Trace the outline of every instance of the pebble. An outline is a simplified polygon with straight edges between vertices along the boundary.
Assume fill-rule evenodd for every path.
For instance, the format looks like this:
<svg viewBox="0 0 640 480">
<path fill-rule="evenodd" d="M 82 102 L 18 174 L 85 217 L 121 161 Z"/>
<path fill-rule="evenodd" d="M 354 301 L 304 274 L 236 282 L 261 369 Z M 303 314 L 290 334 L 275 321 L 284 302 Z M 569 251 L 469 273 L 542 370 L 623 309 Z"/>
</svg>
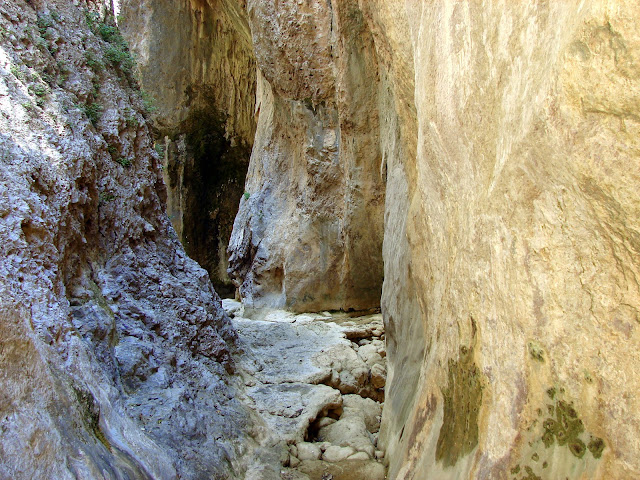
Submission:
<svg viewBox="0 0 640 480">
<path fill-rule="evenodd" d="M 329 462 L 336 463 L 346 459 L 355 453 L 355 450 L 351 447 L 342 447 L 333 445 L 328 447 L 324 453 L 322 459 Z"/>
</svg>

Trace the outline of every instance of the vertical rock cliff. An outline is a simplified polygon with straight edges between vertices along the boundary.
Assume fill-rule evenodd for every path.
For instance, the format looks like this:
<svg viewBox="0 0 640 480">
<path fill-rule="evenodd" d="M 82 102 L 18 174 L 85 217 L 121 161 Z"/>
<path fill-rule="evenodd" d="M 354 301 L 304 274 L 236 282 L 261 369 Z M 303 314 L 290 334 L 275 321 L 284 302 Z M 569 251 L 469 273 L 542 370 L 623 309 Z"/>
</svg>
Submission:
<svg viewBox="0 0 640 480">
<path fill-rule="evenodd" d="M 121 27 L 138 59 L 142 88 L 153 101 L 155 109 L 152 114 L 155 125 L 156 148 L 164 163 L 164 179 L 168 189 L 168 213 L 187 253 L 208 271 L 216 289 L 227 293 L 235 291 L 227 274 L 227 249 L 233 224 L 242 195 L 256 127 L 254 113 L 256 82 L 255 62 L 246 12 L 236 0 L 150 1 L 136 1 L 122 0 L 121 5 Z"/>
<path fill-rule="evenodd" d="M 297 311 L 331 309 L 364 309 L 379 306 L 382 277 L 382 241 L 384 194 L 384 180 L 379 143 L 378 70 L 372 36 L 356 1 L 335 2 L 315 1 L 307 2 L 249 1 L 247 7 L 258 68 L 257 129 L 246 186 L 229 246 L 231 274 L 247 306 L 285 307 Z"/>
<path fill-rule="evenodd" d="M 293 311 L 383 308 L 388 373 L 380 438 L 390 478 L 606 479 L 640 477 L 640 374 L 640 147 L 640 6 L 628 0 L 542 2 L 354 0 L 247 0 L 123 0 L 120 23 L 138 56 L 143 87 L 155 97 L 155 112 L 137 89 L 133 60 L 109 9 L 96 2 L 16 0 L 0 4 L 0 240 L 0 478 L 233 478 L 245 475 L 239 458 L 256 445 L 247 436 L 259 436 L 239 400 L 232 356 L 237 339 L 204 270 L 186 256 L 179 240 L 222 286 L 227 240 L 230 277 L 248 307 L 283 307 Z M 260 454 L 278 476 L 277 447 Z M 275 415 L 293 410 L 287 402 Z"/>
<path fill-rule="evenodd" d="M 389 64 L 387 106 L 380 140 L 387 162 L 383 311 L 386 320 L 390 370 L 383 424 L 392 478 L 636 478 L 640 474 L 638 424 L 639 357 L 638 211 L 640 207 L 638 165 L 639 43 L 637 5 L 626 1 L 537 3 L 511 2 L 394 2 L 367 3 L 381 66 Z"/>
<path fill-rule="evenodd" d="M 134 75 L 132 57 L 115 23 L 113 13 L 98 2 L 18 0 L 0 3 L 0 387 L 0 477 L 16 479 L 49 478 L 220 478 L 241 476 L 238 458 L 245 447 L 248 414 L 240 405 L 228 373 L 234 369 L 230 354 L 237 337 L 204 270 L 187 257 L 165 213 L 166 192 L 162 178 L 161 163 L 153 147 L 144 106 Z"/>
</svg>

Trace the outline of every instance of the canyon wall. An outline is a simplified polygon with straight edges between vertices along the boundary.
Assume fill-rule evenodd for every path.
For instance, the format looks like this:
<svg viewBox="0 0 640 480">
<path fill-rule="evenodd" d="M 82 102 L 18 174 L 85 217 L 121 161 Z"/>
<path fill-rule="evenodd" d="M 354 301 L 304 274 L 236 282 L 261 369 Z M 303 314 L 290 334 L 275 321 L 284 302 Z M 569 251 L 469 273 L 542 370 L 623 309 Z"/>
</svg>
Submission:
<svg viewBox="0 0 640 480">
<path fill-rule="evenodd" d="M 365 309 L 379 306 L 382 278 L 382 240 L 384 197 L 384 178 L 378 138 L 379 120 L 377 100 L 379 79 L 373 39 L 356 1 L 329 2 L 315 0 L 307 2 L 248 1 L 247 9 L 259 73 L 256 106 L 258 125 L 245 189 L 230 242 L 230 273 L 246 306 L 284 307 L 297 311 L 332 309 Z"/>
<path fill-rule="evenodd" d="M 385 184 L 383 307 L 390 365 L 382 438 L 388 448 L 389 478 L 614 478 L 637 477 L 640 467 L 633 454 L 638 448 L 637 354 L 638 346 L 638 160 L 637 147 L 638 65 L 637 7 L 623 1 L 542 3 L 341 1 L 280 3 L 255 1 L 247 5 L 258 69 L 257 132 L 244 196 L 232 235 L 230 268 L 246 304 L 301 309 L 365 307 L 367 279 L 376 279 L 361 262 L 377 249 L 377 201 L 370 195 Z M 341 276 L 351 271 L 361 274 L 346 281 Z"/>
<path fill-rule="evenodd" d="M 0 298 L 0 478 L 238 478 L 245 472 L 239 458 L 252 447 L 250 416 L 240 404 L 232 358 L 236 337 L 204 270 L 187 256 L 179 241 L 208 267 L 211 277 L 224 284 L 223 225 L 229 225 L 234 202 L 240 204 L 229 246 L 231 276 L 247 306 L 285 307 L 292 310 L 363 309 L 382 305 L 387 343 L 388 374 L 380 442 L 385 449 L 390 478 L 639 478 L 640 474 L 639 325 L 640 211 L 639 185 L 640 7 L 626 0 L 552 2 L 363 0 L 250 1 L 123 1 L 121 24 L 139 57 L 143 85 L 157 98 L 153 107 L 138 90 L 132 59 L 111 13 L 98 2 L 17 0 L 0 4 L 0 162 Z M 252 147 L 246 185 L 240 167 Z M 151 116 L 157 121 L 155 133 L 146 124 Z"/>
<path fill-rule="evenodd" d="M 254 113 L 256 82 L 255 62 L 246 12 L 236 0 L 131 1 L 121 0 L 119 23 L 136 56 L 143 90 L 153 102 L 154 133 L 157 151 L 163 159 L 165 182 L 168 188 L 167 209 L 170 218 L 188 254 L 207 270 L 218 292 L 230 293 L 235 290 L 227 273 L 227 249 L 233 224 L 242 195 L 256 127 Z"/>
<path fill-rule="evenodd" d="M 15 479 L 55 478 L 62 479 L 236 478 L 243 475 L 239 457 L 248 449 L 249 413 L 240 405 L 231 374 L 234 367 L 231 355 L 237 337 L 204 270 L 187 257 L 165 213 L 166 194 L 159 157 L 154 150 L 145 108 L 133 71 L 134 63 L 110 11 L 97 2 L 17 0 L 0 3 L 0 356 L 0 478 Z"/>
<path fill-rule="evenodd" d="M 635 478 L 640 476 L 638 375 L 640 332 L 638 271 L 640 266 L 638 111 L 640 104 L 638 6 L 633 2 L 363 2 L 388 87 L 381 99 L 381 145 L 387 167 L 384 255 L 385 275 L 382 303 L 386 326 L 390 367 L 382 434 L 388 448 L 389 478 Z"/>
</svg>

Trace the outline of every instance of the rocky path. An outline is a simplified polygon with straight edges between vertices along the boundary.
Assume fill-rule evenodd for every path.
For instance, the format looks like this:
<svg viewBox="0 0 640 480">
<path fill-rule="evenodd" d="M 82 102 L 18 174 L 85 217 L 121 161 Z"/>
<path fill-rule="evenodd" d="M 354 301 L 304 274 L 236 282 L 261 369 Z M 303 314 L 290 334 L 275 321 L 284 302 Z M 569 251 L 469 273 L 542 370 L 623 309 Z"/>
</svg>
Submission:
<svg viewBox="0 0 640 480">
<path fill-rule="evenodd" d="M 240 303 L 225 299 L 222 304 L 232 318 L 240 338 L 240 353 L 237 359 L 238 369 L 244 384 L 245 402 L 256 415 L 259 427 L 254 435 L 261 446 L 257 449 L 254 462 L 247 474 L 247 479 L 376 480 L 385 478 L 384 452 L 377 448 L 386 373 L 383 322 L 380 314 L 352 317 L 345 313 L 295 314 L 282 311 L 246 311 Z"/>
</svg>

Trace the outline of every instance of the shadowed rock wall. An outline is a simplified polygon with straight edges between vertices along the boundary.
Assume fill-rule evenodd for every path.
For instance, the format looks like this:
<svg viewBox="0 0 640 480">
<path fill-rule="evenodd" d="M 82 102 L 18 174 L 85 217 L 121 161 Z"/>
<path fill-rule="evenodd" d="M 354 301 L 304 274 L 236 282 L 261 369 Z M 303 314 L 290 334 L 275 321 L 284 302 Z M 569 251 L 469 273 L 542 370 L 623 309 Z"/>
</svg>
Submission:
<svg viewBox="0 0 640 480">
<path fill-rule="evenodd" d="M 14 1 L 0 3 L 0 340 L 0 478 L 23 479 L 46 478 L 236 478 L 243 473 L 238 457 L 245 452 L 249 415 L 239 402 L 229 374 L 234 368 L 231 353 L 237 337 L 204 270 L 187 257 L 165 212 L 166 195 L 161 167 L 146 120 L 148 115 L 134 77 L 130 53 L 115 25 L 112 12 L 96 1 L 89 5 L 66 1 Z"/>
<path fill-rule="evenodd" d="M 384 260 L 382 299 L 389 368 L 380 441 L 387 451 L 390 478 L 634 478 L 640 476 L 639 331 L 640 177 L 638 173 L 640 12 L 634 2 L 433 2 L 333 0 L 284 3 L 250 1 L 246 6 L 227 3 L 213 13 L 205 3 L 143 3 L 166 27 L 188 24 L 189 40 L 165 47 L 177 61 L 194 38 L 206 40 L 207 15 L 227 15 L 245 42 L 235 46 L 255 51 L 258 122 L 248 175 L 230 245 L 232 276 L 249 306 L 284 306 L 293 310 L 368 307 L 378 305 Z M 12 478 L 95 476 L 102 471 L 133 478 L 243 475 L 237 459 L 246 446 L 247 418 L 229 385 L 229 348 L 235 338 L 202 269 L 186 257 L 163 212 L 162 172 L 144 120 L 143 105 L 112 35 L 67 2 L 14 2 L 1 4 L 0 95 L 2 144 L 1 343 L 2 475 Z M 233 149 L 234 138 L 250 138 L 253 105 L 232 86 L 208 108 L 209 90 L 188 90 L 191 66 L 157 88 L 167 88 L 164 115 L 173 132 L 165 142 L 165 173 L 193 182 L 176 158 L 195 159 L 193 146 L 204 145 L 205 159 Z M 231 67 L 223 78 L 249 78 L 246 68 L 237 76 Z M 144 65 L 145 41 L 135 41 Z M 192 173 L 209 164 L 194 163 Z"/>
<path fill-rule="evenodd" d="M 235 291 L 227 274 L 227 249 L 235 216 L 242 195 L 255 131 L 254 111 L 256 80 L 255 63 L 246 13 L 236 0 L 123 1 L 121 6 L 121 25 L 137 56 L 143 90 L 153 99 L 156 147 L 163 160 L 165 182 L 168 187 L 168 214 L 188 254 L 206 268 L 217 290 L 226 294 Z"/>
</svg>

